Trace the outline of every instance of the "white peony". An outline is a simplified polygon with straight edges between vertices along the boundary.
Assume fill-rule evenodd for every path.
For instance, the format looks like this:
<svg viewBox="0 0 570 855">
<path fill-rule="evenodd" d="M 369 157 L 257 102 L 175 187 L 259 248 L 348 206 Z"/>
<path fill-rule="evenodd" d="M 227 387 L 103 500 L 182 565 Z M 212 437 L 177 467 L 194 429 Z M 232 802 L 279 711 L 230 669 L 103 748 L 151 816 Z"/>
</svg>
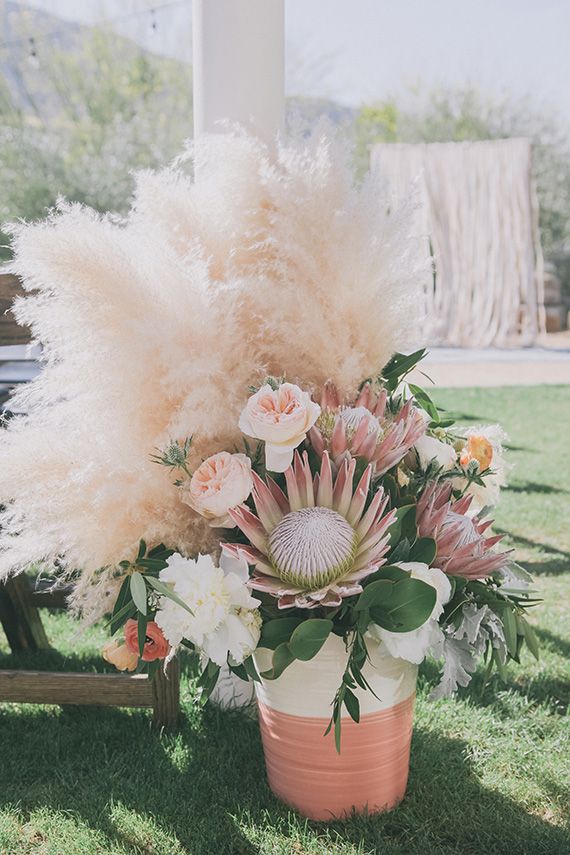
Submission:
<svg viewBox="0 0 570 855">
<path fill-rule="evenodd" d="M 423 625 L 412 631 L 399 633 L 389 631 L 375 624 L 371 624 L 368 630 L 371 636 L 377 640 L 383 642 L 387 650 L 393 657 L 403 659 L 415 664 L 420 664 L 430 650 L 437 650 L 441 645 L 443 639 L 438 620 L 451 594 L 451 585 L 447 576 L 440 570 L 419 562 L 402 562 L 396 565 L 410 573 L 411 576 L 433 586 L 436 591 L 436 602 L 430 616 Z"/>
<path fill-rule="evenodd" d="M 236 527 L 227 512 L 245 501 L 251 493 L 253 482 L 251 471 L 251 462 L 246 455 L 239 453 L 232 454 L 222 451 L 206 459 L 194 473 L 191 479 L 183 485 L 181 492 L 182 500 L 209 521 L 212 527 Z"/>
<path fill-rule="evenodd" d="M 175 554 L 168 559 L 168 565 L 160 574 L 160 580 L 171 586 L 176 594 L 188 605 L 193 614 L 167 597 L 162 596 L 155 620 L 174 649 L 179 646 L 183 638 L 190 641 L 206 656 L 218 665 L 223 666 L 229 654 L 234 664 L 239 664 L 253 652 L 259 640 L 261 628 L 261 616 L 257 608 L 261 602 L 252 597 L 247 586 L 249 575 L 247 561 L 232 557 L 223 549 L 220 561 L 220 567 L 216 567 L 210 556 L 200 556 L 196 561 L 185 558 L 179 554 Z"/>
<path fill-rule="evenodd" d="M 313 402 L 309 394 L 296 385 L 289 383 L 283 383 L 275 390 L 267 383 L 249 398 L 239 420 L 239 427 L 245 435 L 265 441 L 266 469 L 275 472 L 285 472 L 291 464 L 295 448 L 301 444 L 320 414 L 321 410 L 319 405 Z"/>
</svg>

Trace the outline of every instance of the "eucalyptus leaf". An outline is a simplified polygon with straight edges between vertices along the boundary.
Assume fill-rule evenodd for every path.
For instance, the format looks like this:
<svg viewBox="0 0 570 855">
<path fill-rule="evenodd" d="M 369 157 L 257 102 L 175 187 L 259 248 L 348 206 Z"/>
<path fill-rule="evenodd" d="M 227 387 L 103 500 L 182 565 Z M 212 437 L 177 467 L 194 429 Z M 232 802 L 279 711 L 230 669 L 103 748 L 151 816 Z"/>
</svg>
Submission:
<svg viewBox="0 0 570 855">
<path fill-rule="evenodd" d="M 313 658 L 321 648 L 329 635 L 333 627 L 333 621 L 326 619 L 309 619 L 302 622 L 293 632 L 290 638 L 289 647 L 291 652 L 294 657 L 302 661 L 307 661 Z"/>
<path fill-rule="evenodd" d="M 390 596 L 390 591 L 396 583 L 387 578 L 385 579 L 380 579 L 371 583 L 366 586 L 360 595 L 354 607 L 355 612 L 366 610 L 378 605 L 383 606 Z M 409 574 L 402 571 L 408 578 Z"/>
<path fill-rule="evenodd" d="M 289 641 L 293 632 L 302 622 L 302 618 L 286 617 L 272 620 L 266 621 L 262 627 L 260 640 L 258 646 L 274 650 L 279 644 Z"/>
<path fill-rule="evenodd" d="M 395 519 L 388 530 L 390 537 L 390 545 L 393 547 L 397 545 L 400 540 L 407 537 L 412 542 L 417 538 L 416 513 L 416 504 L 410 504 L 399 507 L 396 511 Z"/>
<path fill-rule="evenodd" d="M 288 644 L 286 643 L 282 643 L 274 650 L 272 658 L 272 667 L 269 669 L 261 673 L 261 677 L 272 680 L 278 678 L 290 664 L 295 661 L 295 657 L 292 653 Z"/>
<path fill-rule="evenodd" d="M 423 625 L 430 616 L 436 603 L 436 591 L 434 587 L 420 580 L 409 577 L 408 578 L 392 584 L 390 588 L 385 588 L 385 595 L 377 605 L 371 608 L 371 614 L 375 622 L 387 630 L 397 632 L 408 632 L 414 630 Z M 378 581 L 375 585 L 383 584 Z"/>
<path fill-rule="evenodd" d="M 408 559 L 409 561 L 420 562 L 431 566 L 435 560 L 437 552 L 436 540 L 428 537 L 422 537 L 417 539 L 411 548 Z"/>
</svg>

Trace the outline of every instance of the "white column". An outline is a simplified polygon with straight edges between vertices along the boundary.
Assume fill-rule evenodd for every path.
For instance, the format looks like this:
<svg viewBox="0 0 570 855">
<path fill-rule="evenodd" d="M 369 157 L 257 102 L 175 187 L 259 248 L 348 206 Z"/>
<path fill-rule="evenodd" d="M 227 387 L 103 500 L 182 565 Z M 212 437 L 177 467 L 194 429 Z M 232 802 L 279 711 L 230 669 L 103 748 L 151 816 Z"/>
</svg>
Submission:
<svg viewBox="0 0 570 855">
<path fill-rule="evenodd" d="M 192 12 L 193 42 L 193 83 L 194 139 L 204 134 L 224 132 L 219 122 L 225 120 L 238 123 L 267 142 L 274 140 L 277 133 L 284 131 L 284 0 L 193 0 Z M 254 701 L 254 686 L 239 679 L 226 666 L 221 669 L 219 683 L 210 698 L 213 702 L 223 707 L 247 707 Z"/>
<path fill-rule="evenodd" d="M 236 121 L 268 142 L 284 129 L 284 0 L 193 0 L 192 12 L 193 46 L 194 138 L 204 133 L 221 132 L 220 120 Z"/>
</svg>

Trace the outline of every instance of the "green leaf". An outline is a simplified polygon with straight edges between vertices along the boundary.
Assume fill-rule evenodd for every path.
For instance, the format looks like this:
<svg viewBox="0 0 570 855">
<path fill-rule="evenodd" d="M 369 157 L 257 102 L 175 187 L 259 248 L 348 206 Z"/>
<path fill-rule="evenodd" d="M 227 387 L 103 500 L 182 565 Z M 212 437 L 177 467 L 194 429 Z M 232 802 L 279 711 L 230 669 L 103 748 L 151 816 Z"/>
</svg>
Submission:
<svg viewBox="0 0 570 855">
<path fill-rule="evenodd" d="M 410 383 L 409 388 L 419 406 L 427 412 L 434 421 L 439 421 L 439 413 L 438 409 L 426 391 L 421 387 Z"/>
<path fill-rule="evenodd" d="M 137 566 L 143 569 L 151 571 L 158 573 L 167 566 L 167 562 L 165 559 L 158 557 L 152 558 L 148 557 L 146 558 L 142 558 L 137 561 Z"/>
<path fill-rule="evenodd" d="M 248 683 L 249 679 L 247 672 L 242 663 L 238 665 L 231 662 L 228 657 L 228 666 L 231 672 L 237 676 L 244 681 Z"/>
<path fill-rule="evenodd" d="M 505 604 L 505 606 L 501 611 L 501 617 L 507 648 L 510 655 L 514 657 L 516 655 L 517 645 L 517 627 L 515 617 L 513 612 L 509 606 Z"/>
<path fill-rule="evenodd" d="M 434 539 L 426 537 L 422 537 L 417 539 L 410 550 L 409 561 L 420 562 L 430 565 L 435 561 L 437 550 L 436 542 Z"/>
<path fill-rule="evenodd" d="M 416 516 L 416 504 L 410 504 L 397 508 L 395 519 L 388 531 L 390 535 L 390 545 L 393 547 L 402 539 L 406 537 L 412 542 L 416 539 L 417 535 Z"/>
<path fill-rule="evenodd" d="M 189 607 L 169 586 L 152 576 L 146 576 L 144 577 L 151 586 L 159 593 L 173 601 L 192 615 L 193 615 L 193 611 Z"/>
<path fill-rule="evenodd" d="M 146 615 L 139 614 L 138 619 L 138 641 L 139 657 L 143 658 L 142 657 L 144 651 L 144 647 L 146 642 L 146 632 L 148 619 Z"/>
<path fill-rule="evenodd" d="M 321 648 L 329 635 L 333 627 L 333 621 L 326 619 L 309 619 L 302 622 L 292 633 L 289 643 L 289 646 L 292 656 L 302 661 L 307 661 L 313 658 Z"/>
<path fill-rule="evenodd" d="M 492 661 L 494 662 L 500 677 L 503 683 L 506 683 L 508 679 L 508 673 L 505 664 L 502 663 L 499 656 L 498 651 L 494 648 L 492 656 Z"/>
<path fill-rule="evenodd" d="M 393 565 L 384 565 L 377 571 L 366 579 L 364 583 L 365 587 L 375 581 L 382 580 L 388 580 L 394 582 L 409 578 L 409 573 L 400 567 Z"/>
<path fill-rule="evenodd" d="M 344 696 L 344 704 L 351 718 L 357 723 L 360 721 L 360 708 L 359 701 L 356 695 L 347 687 Z"/>
<path fill-rule="evenodd" d="M 205 704 L 214 689 L 217 682 L 220 670 L 219 666 L 209 660 L 207 665 L 197 681 L 197 685 L 202 689 L 202 692 L 200 700 L 201 704 Z"/>
<path fill-rule="evenodd" d="M 254 682 L 261 682 L 259 674 L 256 667 L 252 655 L 246 658 L 242 664 L 246 672 L 250 679 Z"/>
<path fill-rule="evenodd" d="M 261 673 L 261 676 L 267 679 L 277 679 L 292 662 L 294 662 L 296 657 L 292 653 L 287 643 L 282 643 L 274 650 L 272 658 L 272 667 L 269 669 Z"/>
<path fill-rule="evenodd" d="M 386 380 L 389 390 L 392 391 L 396 388 L 402 377 L 414 368 L 425 356 L 427 352 L 425 347 L 408 355 L 397 352 L 391 358 L 381 371 L 381 376 Z"/>
<path fill-rule="evenodd" d="M 354 607 L 354 611 L 358 612 L 369 609 L 375 606 L 382 605 L 388 601 L 390 590 L 397 584 L 389 579 L 381 579 L 371 583 L 366 586 L 360 595 Z"/>
<path fill-rule="evenodd" d="M 145 556 L 147 548 L 145 541 L 141 538 L 139 545 L 137 556 L 136 560 L 138 561 L 139 560 Z"/>
<path fill-rule="evenodd" d="M 334 731 L 335 745 L 337 753 L 340 754 L 341 744 L 341 726 L 342 722 L 341 709 L 341 705 L 339 701 L 334 720 Z"/>
<path fill-rule="evenodd" d="M 531 653 L 537 661 L 539 658 L 539 643 L 533 628 L 527 620 L 521 617 L 520 619 L 523 625 L 524 635 L 526 643 Z"/>
<path fill-rule="evenodd" d="M 107 624 L 110 628 L 111 635 L 113 634 L 130 618 L 134 618 L 138 613 L 137 609 L 131 598 L 126 605 L 110 618 Z"/>
<path fill-rule="evenodd" d="M 145 581 L 142 575 L 137 570 L 130 576 L 130 590 L 132 598 L 138 610 L 141 614 L 146 615 L 147 609 L 147 591 Z"/>
<path fill-rule="evenodd" d="M 260 640 L 258 646 L 274 650 L 279 644 L 289 641 L 293 632 L 302 621 L 302 618 L 296 618 L 289 617 L 270 620 L 265 623 L 262 628 Z"/>
<path fill-rule="evenodd" d="M 115 617 L 131 599 L 130 590 L 130 577 L 128 574 L 124 579 L 122 583 L 113 609 L 112 616 Z"/>
<path fill-rule="evenodd" d="M 378 625 L 390 631 L 399 632 L 406 632 L 414 630 L 424 624 L 431 614 L 436 602 L 436 591 L 434 587 L 420 580 L 409 577 L 406 579 L 392 584 L 390 588 L 385 589 L 385 597 L 381 603 L 370 608 L 371 616 Z M 373 583 L 377 585 L 382 583 Z"/>
</svg>

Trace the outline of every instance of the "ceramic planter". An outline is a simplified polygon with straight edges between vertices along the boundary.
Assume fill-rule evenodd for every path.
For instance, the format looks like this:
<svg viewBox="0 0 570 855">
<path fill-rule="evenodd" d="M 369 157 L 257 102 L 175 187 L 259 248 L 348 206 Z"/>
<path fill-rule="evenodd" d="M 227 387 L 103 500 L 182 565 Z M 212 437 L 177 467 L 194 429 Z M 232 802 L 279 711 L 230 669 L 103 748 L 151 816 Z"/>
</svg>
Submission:
<svg viewBox="0 0 570 855">
<path fill-rule="evenodd" d="M 356 690 L 360 703 L 361 721 L 356 725 L 343 708 L 341 754 L 337 754 L 333 734 L 323 735 L 331 716 L 331 702 L 340 683 L 347 659 L 344 641 L 332 634 L 315 658 L 307 662 L 294 661 L 276 681 L 263 680 L 256 688 L 261 733 L 270 788 L 278 797 L 312 820 L 327 820 L 366 810 L 370 813 L 389 810 L 399 803 L 404 795 L 407 783 L 417 671 L 417 666 L 389 656 L 381 646 L 371 641 L 367 643 L 371 661 L 364 666 L 363 673 L 377 696 L 368 691 Z M 271 652 L 260 648 L 254 656 L 259 670 L 269 668 Z"/>
</svg>

